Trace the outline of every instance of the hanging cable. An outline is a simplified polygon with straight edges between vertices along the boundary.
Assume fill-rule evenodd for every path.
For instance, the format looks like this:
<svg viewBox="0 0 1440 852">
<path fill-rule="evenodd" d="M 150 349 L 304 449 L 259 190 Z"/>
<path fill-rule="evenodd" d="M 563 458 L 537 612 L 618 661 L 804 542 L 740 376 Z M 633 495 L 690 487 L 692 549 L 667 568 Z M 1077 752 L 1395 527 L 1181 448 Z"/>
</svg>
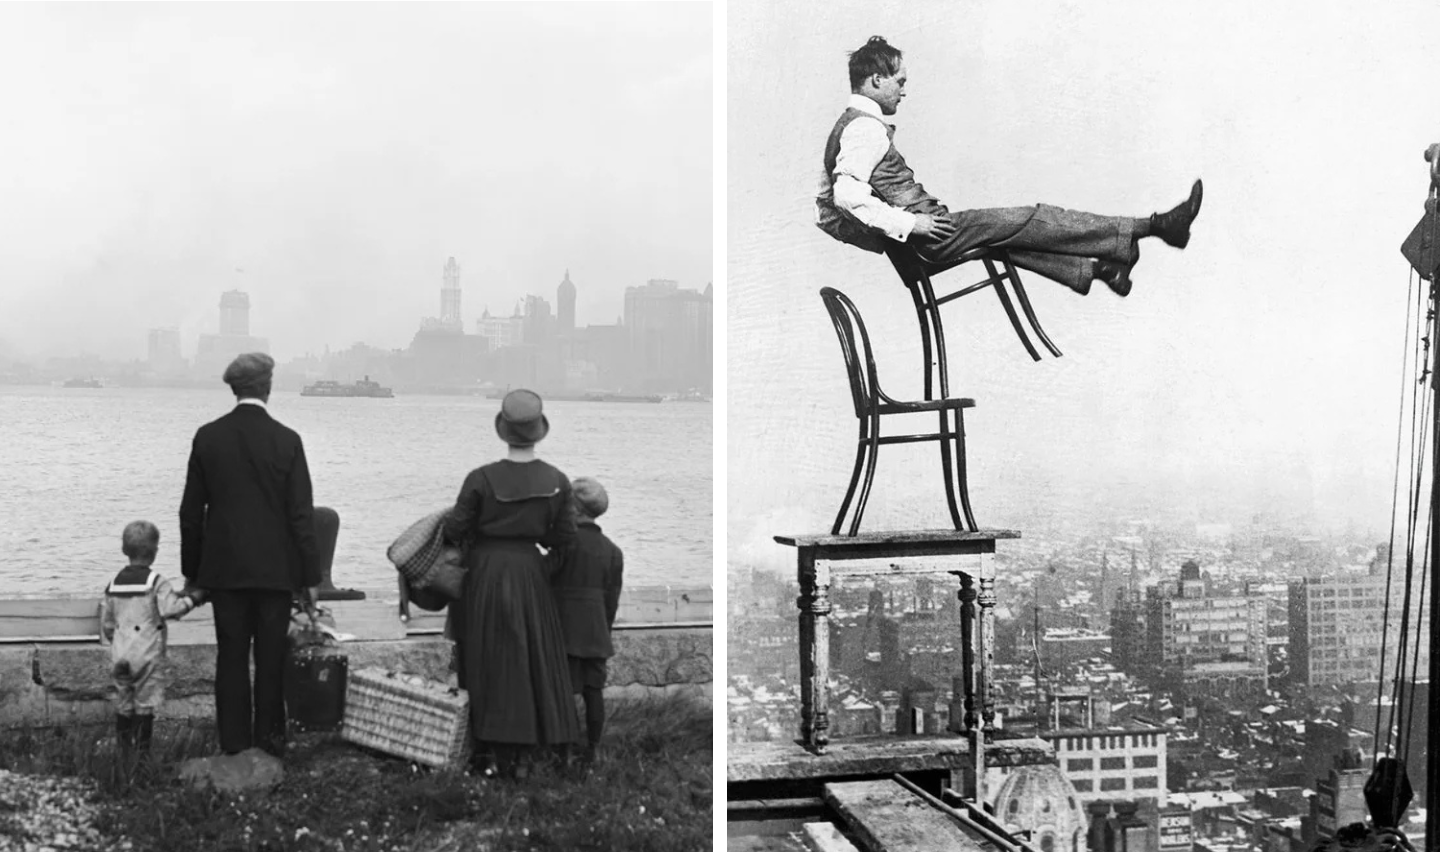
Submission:
<svg viewBox="0 0 1440 852">
<path fill-rule="evenodd" d="M 1403 719 L 1408 733 L 1413 726 L 1415 719 L 1415 704 L 1418 680 L 1418 670 L 1421 649 L 1425 647 L 1422 637 L 1424 627 L 1422 615 L 1418 611 L 1415 619 L 1416 631 L 1409 683 L 1410 692 Z M 1425 556 L 1422 560 L 1421 581 L 1421 590 L 1425 589 L 1429 571 L 1431 566 L 1428 558 L 1429 548 L 1427 547 Z M 1409 752 L 1413 736 L 1407 735 L 1405 742 L 1405 752 L 1400 758 L 1408 764 Z M 1434 534 L 1432 512 L 1426 526 L 1426 541 L 1428 545 L 1430 535 Z"/>
<path fill-rule="evenodd" d="M 1409 278 L 1406 303 L 1407 310 L 1402 343 L 1401 388 L 1397 426 L 1395 458 L 1395 475 L 1392 485 L 1392 508 L 1389 533 L 1386 549 L 1386 577 L 1380 648 L 1381 652 L 1375 709 L 1374 754 L 1372 759 L 1377 760 L 1382 751 L 1388 754 L 1391 738 L 1389 728 L 1385 730 L 1383 738 L 1381 732 L 1382 707 L 1384 691 L 1387 641 L 1389 630 L 1389 604 L 1391 592 L 1394 558 L 1395 530 L 1399 501 L 1398 491 L 1400 467 L 1400 456 L 1403 443 L 1403 426 L 1407 395 L 1412 387 L 1407 369 L 1412 312 L 1411 305 L 1414 294 L 1414 273 Z M 1392 727 L 1394 722 L 1392 709 L 1389 721 Z"/>
<path fill-rule="evenodd" d="M 1418 670 L 1421 651 L 1426 645 L 1423 636 L 1424 630 L 1423 603 L 1417 601 L 1414 620 L 1415 626 L 1415 636 L 1413 642 L 1413 656 L 1410 660 L 1410 676 L 1408 682 L 1409 698 L 1403 709 L 1403 720 L 1406 732 L 1406 753 L 1404 759 L 1408 759 L 1410 743 L 1413 739 L 1413 728 L 1415 720 L 1415 705 L 1418 680 Z M 1433 505 L 1433 497 L 1427 514 L 1424 558 L 1422 560 L 1420 583 L 1421 601 L 1428 586 L 1428 574 L 1432 567 L 1429 560 L 1431 536 L 1436 532 L 1433 527 L 1436 510 L 1440 508 Z M 1432 324 L 1435 316 L 1433 296 L 1429 316 L 1432 321 L 1431 334 L 1436 334 L 1436 326 Z M 1407 615 L 1410 608 L 1409 588 L 1407 584 Z M 1431 435 L 1431 441 L 1440 440 L 1440 436 Z M 1435 471 L 1431 470 L 1431 478 L 1435 477 Z M 1432 383 L 1437 378 L 1432 372 Z M 1432 397 L 1427 394 L 1427 404 Z"/>
<path fill-rule="evenodd" d="M 1410 478 L 1410 515 L 1408 520 L 1404 591 L 1399 634 L 1398 662 L 1395 673 L 1395 683 L 1392 693 L 1392 727 L 1396 729 L 1395 752 L 1408 748 L 1404 733 L 1409 731 L 1409 724 L 1402 716 L 1407 688 L 1413 689 L 1413 685 L 1407 685 L 1404 676 L 1409 650 L 1409 630 L 1412 601 L 1414 570 L 1414 544 L 1418 528 L 1420 495 L 1424 477 L 1427 440 L 1430 432 L 1421 425 L 1427 421 L 1430 405 L 1430 394 L 1418 397 L 1412 411 L 1411 469 L 1415 474 Z M 1428 362 L 1428 344 L 1424 353 L 1420 352 L 1417 340 L 1416 366 Z M 1433 311 L 1433 299 L 1430 306 Z"/>
</svg>

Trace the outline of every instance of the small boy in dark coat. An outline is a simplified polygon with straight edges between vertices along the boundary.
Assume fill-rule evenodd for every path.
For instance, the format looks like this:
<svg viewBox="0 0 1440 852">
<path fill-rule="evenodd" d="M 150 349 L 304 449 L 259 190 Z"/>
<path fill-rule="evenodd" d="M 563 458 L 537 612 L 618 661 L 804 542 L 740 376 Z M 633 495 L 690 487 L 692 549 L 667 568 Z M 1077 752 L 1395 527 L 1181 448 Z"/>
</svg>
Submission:
<svg viewBox="0 0 1440 852">
<path fill-rule="evenodd" d="M 564 549 L 562 560 L 551 582 L 564 635 L 573 691 L 583 696 L 588 747 L 585 760 L 593 761 L 602 734 L 605 720 L 603 693 L 607 675 L 607 660 L 614 654 L 610 634 L 617 611 L 623 576 L 623 558 L 621 550 L 604 534 L 594 521 L 608 509 L 608 496 L 603 486 L 593 478 L 583 477 L 572 481 L 572 498 L 576 510 L 578 531 L 574 545 Z"/>
</svg>

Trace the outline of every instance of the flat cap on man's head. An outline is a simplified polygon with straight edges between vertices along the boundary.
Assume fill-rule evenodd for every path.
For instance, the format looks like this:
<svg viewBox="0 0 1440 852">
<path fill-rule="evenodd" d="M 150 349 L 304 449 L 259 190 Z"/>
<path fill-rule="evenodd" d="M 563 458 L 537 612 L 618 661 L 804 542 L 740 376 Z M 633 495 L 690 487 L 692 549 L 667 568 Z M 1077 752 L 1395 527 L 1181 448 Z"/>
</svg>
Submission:
<svg viewBox="0 0 1440 852">
<path fill-rule="evenodd" d="M 222 379 L 235 390 L 246 389 L 269 383 L 274 369 L 274 359 L 265 353 L 242 353 L 232 361 L 223 374 Z"/>
</svg>

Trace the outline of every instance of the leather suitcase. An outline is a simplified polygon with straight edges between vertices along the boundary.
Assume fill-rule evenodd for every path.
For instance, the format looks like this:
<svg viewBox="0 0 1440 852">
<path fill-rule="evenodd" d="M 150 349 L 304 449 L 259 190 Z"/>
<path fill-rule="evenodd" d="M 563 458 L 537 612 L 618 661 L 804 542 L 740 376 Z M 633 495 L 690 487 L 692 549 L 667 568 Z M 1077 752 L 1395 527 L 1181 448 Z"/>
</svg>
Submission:
<svg viewBox="0 0 1440 852">
<path fill-rule="evenodd" d="M 348 674 L 348 658 L 336 648 L 314 647 L 291 652 L 286 664 L 284 689 L 288 720 L 294 729 L 300 731 L 336 731 L 340 729 L 344 716 Z"/>
</svg>

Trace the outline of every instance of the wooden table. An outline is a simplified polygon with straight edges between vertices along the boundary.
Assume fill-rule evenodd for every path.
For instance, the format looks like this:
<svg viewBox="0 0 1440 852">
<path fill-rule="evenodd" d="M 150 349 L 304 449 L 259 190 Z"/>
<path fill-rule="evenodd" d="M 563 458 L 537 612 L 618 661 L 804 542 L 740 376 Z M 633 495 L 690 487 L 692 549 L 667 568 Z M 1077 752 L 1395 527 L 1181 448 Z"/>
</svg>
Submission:
<svg viewBox="0 0 1440 852">
<path fill-rule="evenodd" d="M 964 718 L 956 733 L 971 734 L 975 791 L 983 781 L 984 742 L 993 731 L 995 710 L 993 697 L 995 578 L 993 559 L 997 539 L 1019 539 L 1018 531 L 993 529 L 966 531 L 945 529 L 862 533 L 854 536 L 824 534 L 775 536 L 774 541 L 797 549 L 801 667 L 801 743 L 815 755 L 824 755 L 829 745 L 829 650 L 830 588 L 834 577 L 918 576 L 942 571 L 959 577 L 960 621 L 959 627 L 964 693 Z M 858 560 L 897 560 L 882 566 L 853 564 Z M 947 567 L 935 568 L 934 558 L 944 557 Z M 916 564 L 919 559 L 930 559 L 930 564 Z"/>
</svg>

